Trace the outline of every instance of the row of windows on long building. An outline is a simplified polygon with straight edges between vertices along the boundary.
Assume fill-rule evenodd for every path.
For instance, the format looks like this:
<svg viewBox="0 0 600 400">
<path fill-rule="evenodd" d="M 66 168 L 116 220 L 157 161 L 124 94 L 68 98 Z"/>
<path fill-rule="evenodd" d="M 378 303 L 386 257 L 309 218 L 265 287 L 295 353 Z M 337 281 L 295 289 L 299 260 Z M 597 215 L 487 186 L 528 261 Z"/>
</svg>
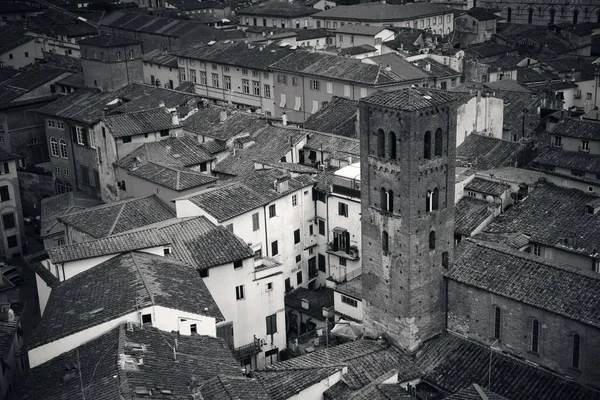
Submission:
<svg viewBox="0 0 600 400">
<path fill-rule="evenodd" d="M 570 367 L 577 369 L 581 368 L 580 367 L 581 337 L 577 332 L 569 336 L 570 360 Z M 528 351 L 536 354 L 540 354 L 540 322 L 535 318 L 531 320 L 531 334 Z M 502 341 L 502 321 L 503 317 L 501 308 L 495 305 L 494 310 L 494 338 L 498 341 Z"/>
<path fill-rule="evenodd" d="M 397 147 L 398 140 L 395 132 L 391 131 L 386 135 L 382 129 L 379 129 L 377 133 L 377 148 L 378 150 L 377 155 L 381 158 L 398 159 L 398 151 Z M 425 131 L 424 138 L 423 156 L 426 160 L 432 158 L 432 152 L 435 157 L 443 155 L 443 132 L 439 127 L 432 136 L 431 131 Z M 432 146 L 432 138 L 434 142 Z"/>
</svg>

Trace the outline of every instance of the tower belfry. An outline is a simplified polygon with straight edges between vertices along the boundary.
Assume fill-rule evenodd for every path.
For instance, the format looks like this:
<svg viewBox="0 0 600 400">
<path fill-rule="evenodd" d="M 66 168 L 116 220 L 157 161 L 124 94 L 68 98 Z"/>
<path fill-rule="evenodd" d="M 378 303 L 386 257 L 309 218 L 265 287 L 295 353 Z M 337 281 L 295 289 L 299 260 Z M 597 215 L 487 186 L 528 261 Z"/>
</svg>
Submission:
<svg viewBox="0 0 600 400">
<path fill-rule="evenodd" d="M 443 274 L 451 262 L 453 256 L 456 110 L 453 93 L 422 88 L 412 88 L 378 93 L 360 100 L 361 171 L 362 193 L 361 203 L 362 223 L 364 323 L 369 335 L 387 334 L 399 346 L 410 351 L 414 350 L 426 340 L 443 331 L 445 327 L 445 296 Z"/>
</svg>

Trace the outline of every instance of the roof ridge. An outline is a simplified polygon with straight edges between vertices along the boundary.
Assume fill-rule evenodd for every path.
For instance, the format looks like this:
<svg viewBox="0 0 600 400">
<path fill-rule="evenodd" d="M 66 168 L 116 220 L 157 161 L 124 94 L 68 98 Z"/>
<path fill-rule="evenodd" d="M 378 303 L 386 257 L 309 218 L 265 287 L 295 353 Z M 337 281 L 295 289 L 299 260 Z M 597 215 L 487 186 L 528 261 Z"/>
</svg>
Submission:
<svg viewBox="0 0 600 400">
<path fill-rule="evenodd" d="M 102 119 L 109 118 L 123 116 L 125 116 L 138 113 L 144 113 L 158 110 L 159 109 L 165 109 L 168 113 L 167 107 L 165 106 L 159 106 L 155 107 L 141 110 L 135 110 L 123 113 L 121 113 L 121 112 L 108 115 L 107 115 Z"/>
<path fill-rule="evenodd" d="M 118 213 L 108 233 L 108 236 L 112 235 L 113 231 L 116 226 L 117 222 L 118 222 L 120 217 L 122 214 L 126 204 L 122 204 L 121 208 Z"/>
<path fill-rule="evenodd" d="M 136 253 L 137 252 L 132 252 L 130 253 L 129 253 L 140 277 L 150 297 L 151 302 L 153 306 L 157 305 L 155 303 L 154 296 L 140 268 L 135 257 Z M 137 305 L 137 300 L 136 302 L 136 307 Z"/>
<path fill-rule="evenodd" d="M 503 245 L 485 241 L 480 239 L 475 239 L 470 237 L 465 239 L 468 242 L 472 242 L 477 246 L 495 251 L 512 256 L 528 260 L 558 270 L 574 274 L 580 276 L 600 281 L 600 274 L 590 271 L 580 270 L 570 266 L 556 262 L 556 261 L 536 256 L 517 250 L 512 249 Z"/>
</svg>

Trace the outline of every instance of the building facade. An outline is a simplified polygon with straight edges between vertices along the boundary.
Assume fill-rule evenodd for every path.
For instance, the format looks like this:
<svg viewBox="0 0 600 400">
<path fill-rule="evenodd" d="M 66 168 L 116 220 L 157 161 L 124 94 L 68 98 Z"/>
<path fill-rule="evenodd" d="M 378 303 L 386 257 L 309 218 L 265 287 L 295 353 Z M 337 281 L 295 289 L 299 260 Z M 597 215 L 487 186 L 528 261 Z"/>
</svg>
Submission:
<svg viewBox="0 0 600 400">
<path fill-rule="evenodd" d="M 477 6 L 494 9 L 501 9 L 501 17 L 508 23 L 546 25 L 551 24 L 570 23 L 574 24 L 590 22 L 600 22 L 600 6 L 595 0 L 588 0 L 571 4 L 567 4 L 558 0 L 537 0 L 525 2 L 526 1 L 496 0 L 482 0 Z"/>
<path fill-rule="evenodd" d="M 19 182 L 17 174 L 17 165 L 19 157 L 15 155 L 0 151 L 0 215 L 2 219 L 2 244 L 0 247 L 1 256 L 4 260 L 23 255 L 24 239 L 25 235 L 23 217 L 23 211 L 21 203 L 21 195 L 19 187 Z"/>
</svg>

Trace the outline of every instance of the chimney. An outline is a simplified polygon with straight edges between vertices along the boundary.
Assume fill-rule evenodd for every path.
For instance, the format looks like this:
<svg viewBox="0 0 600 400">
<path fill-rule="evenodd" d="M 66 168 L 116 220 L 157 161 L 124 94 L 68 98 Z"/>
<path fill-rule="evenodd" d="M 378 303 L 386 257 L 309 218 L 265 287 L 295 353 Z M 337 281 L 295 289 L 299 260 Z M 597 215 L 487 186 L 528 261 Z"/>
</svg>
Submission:
<svg viewBox="0 0 600 400">
<path fill-rule="evenodd" d="M 386 4 L 386 0 L 381 0 L 381 4 Z"/>
<path fill-rule="evenodd" d="M 11 308 L 11 304 L 9 303 L 4 303 L 0 305 L 0 321 L 5 322 L 10 322 L 14 321 L 15 317 L 14 312 Z"/>
<path fill-rule="evenodd" d="M 170 154 L 171 150 L 171 146 L 169 145 L 168 144 L 165 148 L 167 154 Z"/>
<path fill-rule="evenodd" d="M 160 101 L 158 105 L 158 107 L 164 108 L 165 106 L 165 105 L 164 101 Z"/>
<path fill-rule="evenodd" d="M 282 117 L 282 124 L 283 126 L 287 126 L 288 124 L 288 118 L 285 112 L 284 114 L 283 112 Z"/>
<path fill-rule="evenodd" d="M 388 63 L 385 68 L 385 70 L 389 72 L 390 70 L 391 72 L 391 67 Z"/>
<path fill-rule="evenodd" d="M 430 70 L 431 72 L 431 64 L 429 63 L 427 63 L 425 67 L 425 70 L 429 72 Z"/>
<path fill-rule="evenodd" d="M 226 110 L 222 110 L 220 113 L 220 118 L 219 116 L 220 122 L 221 123 L 223 123 L 227 118 L 227 112 Z"/>
<path fill-rule="evenodd" d="M 176 111 L 171 114 L 172 120 L 172 125 L 177 126 L 175 125 L 179 125 L 179 117 Z"/>
<path fill-rule="evenodd" d="M 304 298 L 302 299 L 301 300 L 301 305 L 302 309 L 308 310 L 309 308 L 309 300 Z"/>
</svg>

